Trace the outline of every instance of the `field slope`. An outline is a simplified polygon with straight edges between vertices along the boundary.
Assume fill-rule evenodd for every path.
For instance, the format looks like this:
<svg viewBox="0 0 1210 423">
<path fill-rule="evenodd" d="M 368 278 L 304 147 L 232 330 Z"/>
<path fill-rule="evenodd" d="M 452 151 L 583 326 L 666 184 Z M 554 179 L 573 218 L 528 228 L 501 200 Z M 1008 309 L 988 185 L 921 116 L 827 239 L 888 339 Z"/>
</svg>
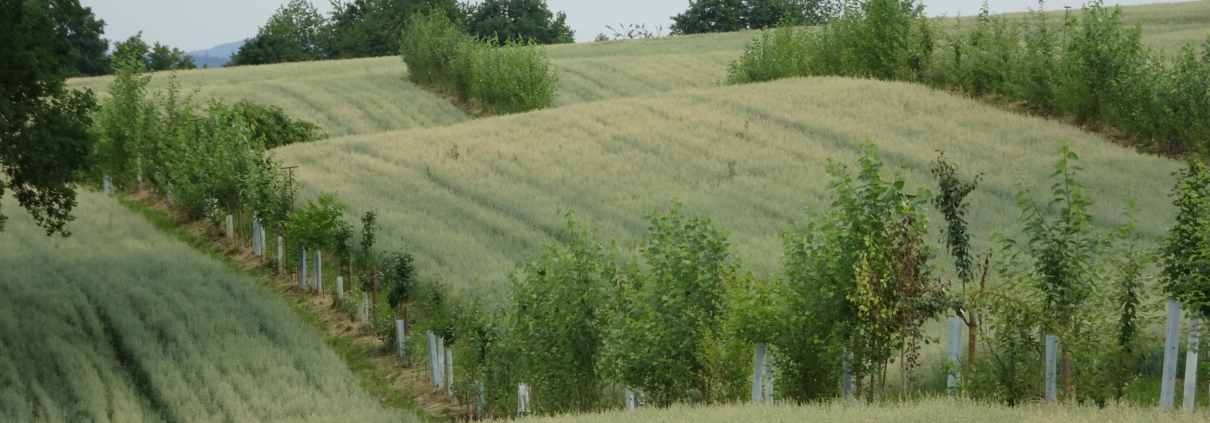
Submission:
<svg viewBox="0 0 1210 423">
<path fill-rule="evenodd" d="M 219 263 L 162 234 L 141 218 L 103 195 L 83 193 L 75 213 L 80 218 L 68 227 L 75 233 L 68 239 L 49 238 L 15 202 L 7 199 L 2 206 L 10 219 L 0 237 L 0 373 L 0 422 L 66 421 L 166 422 L 263 421 L 320 422 L 355 421 L 411 421 L 413 417 L 389 414 L 363 392 L 343 362 L 326 347 L 315 330 L 304 325 L 279 297 L 250 278 L 235 275 Z"/>
<path fill-rule="evenodd" d="M 1101 225 L 1117 224 L 1128 180 L 1141 198 L 1143 235 L 1150 237 L 1161 235 L 1172 212 L 1167 196 L 1177 162 L 1138 154 L 1061 123 L 1018 115 L 975 101 L 910 84 L 836 78 L 798 78 L 763 84 L 683 90 L 661 96 L 600 101 L 518 115 L 483 119 L 456 126 L 335 139 L 277 150 L 286 163 L 301 165 L 296 175 L 305 197 L 333 190 L 355 215 L 371 208 L 379 212 L 385 246 L 415 253 L 420 273 L 462 286 L 481 286 L 504 280 L 528 254 L 561 234 L 565 210 L 576 210 L 579 220 L 596 226 L 631 251 L 644 232 L 646 213 L 667 209 L 674 199 L 684 203 L 686 211 L 707 213 L 729 235 L 745 262 L 761 273 L 776 272 L 781 254 L 781 232 L 803 218 L 805 206 L 827 204 L 827 159 L 853 164 L 863 140 L 873 140 L 890 168 L 906 165 L 911 184 L 932 186 L 927 167 L 941 149 L 968 174 L 983 172 L 987 180 L 973 195 L 972 224 L 980 247 L 987 248 L 992 229 L 1015 232 L 1017 181 L 1047 188 L 1059 140 L 1069 139 L 1087 172 L 1081 177 L 1100 206 L 1094 209 Z"/>
<path fill-rule="evenodd" d="M 187 89 L 199 88 L 200 99 L 219 98 L 229 102 L 248 100 L 281 107 L 292 116 L 314 122 L 333 136 L 362 135 L 391 131 L 454 125 L 472 119 L 447 100 L 416 87 L 406 80 L 406 67 L 398 56 L 387 57 L 196 70 L 177 72 L 182 85 Z M 549 56 L 560 77 L 559 92 L 555 107 L 627 97 L 656 96 L 675 90 L 716 86 L 725 78 L 728 63 L 738 58 L 749 41 L 760 34 L 756 30 L 732 33 L 712 34 L 546 46 Z M 1148 46 L 1173 52 L 1185 43 L 1202 44 L 1210 33 L 1210 0 L 1192 2 L 1123 7 L 1123 16 L 1126 23 L 1143 25 L 1143 40 Z M 70 79 L 68 88 L 88 88 L 104 95 L 112 76 Z M 169 72 L 155 73 L 150 91 L 163 90 Z M 1061 24 L 1063 12 L 1051 12 L 1051 22 Z M 952 18 L 942 18 L 942 28 L 951 28 L 956 21 Z M 968 17 L 960 20 L 964 25 L 974 21 Z"/>
</svg>

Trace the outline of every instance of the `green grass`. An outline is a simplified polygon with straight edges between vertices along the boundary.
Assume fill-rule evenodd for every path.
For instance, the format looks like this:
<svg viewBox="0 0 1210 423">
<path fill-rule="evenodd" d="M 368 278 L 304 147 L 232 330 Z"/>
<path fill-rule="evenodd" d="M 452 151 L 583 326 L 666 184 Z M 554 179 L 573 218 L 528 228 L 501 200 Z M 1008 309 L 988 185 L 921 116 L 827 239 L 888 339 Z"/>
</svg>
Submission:
<svg viewBox="0 0 1210 423">
<path fill-rule="evenodd" d="M 804 218 L 804 208 L 828 204 L 826 159 L 854 163 L 862 140 L 872 139 L 890 166 L 907 165 L 910 185 L 933 185 L 927 167 L 941 149 L 968 175 L 984 172 L 987 180 L 972 196 L 971 222 L 979 251 L 987 249 L 993 230 L 1016 232 L 1015 184 L 1020 180 L 1046 189 L 1058 140 L 1070 139 L 1087 172 L 1080 178 L 1099 205 L 1093 210 L 1099 225 L 1117 224 L 1128 180 L 1141 198 L 1141 233 L 1150 239 L 1162 234 L 1173 212 L 1167 196 L 1177 162 L 1138 154 L 1061 123 L 1020 115 L 916 85 L 840 78 L 799 78 L 764 84 L 684 90 L 662 96 L 612 100 L 476 121 L 456 126 L 337 139 L 276 150 L 285 162 L 302 165 L 295 174 L 303 197 L 311 198 L 321 191 L 336 191 L 354 217 L 373 207 L 379 212 L 381 246 L 413 252 L 420 276 L 442 278 L 457 287 L 491 286 L 501 281 L 543 243 L 558 238 L 564 226 L 563 211 L 575 209 L 581 222 L 596 226 L 630 252 L 645 230 L 645 214 L 666 209 L 674 198 L 684 203 L 686 211 L 707 213 L 729 236 L 744 264 L 762 274 L 779 270 L 782 231 Z M 732 160 L 736 176 L 729 176 Z"/>
<path fill-rule="evenodd" d="M 1063 404 L 1029 404 L 1012 408 L 998 405 L 940 398 L 934 398 L 905 404 L 871 405 L 857 403 L 834 402 L 801 406 L 781 404 L 775 405 L 736 405 L 697 407 L 679 406 L 666 409 L 652 409 L 633 411 L 618 411 L 596 414 L 522 419 L 523 422 L 548 423 L 598 423 L 640 421 L 656 423 L 703 423 L 748 421 L 771 422 L 869 422 L 892 423 L 922 422 L 939 423 L 999 422 L 1044 423 L 1085 422 L 1111 423 L 1144 422 L 1204 422 L 1207 416 L 1202 412 L 1192 414 L 1163 412 L 1155 408 L 1144 408 L 1125 406 L 1110 406 L 1102 409 L 1094 407 Z"/>
<path fill-rule="evenodd" d="M 360 388 L 358 380 L 325 344 L 315 330 L 300 322 L 281 299 L 253 279 L 233 273 L 226 266 L 157 231 L 156 227 L 111 199 L 98 194 L 82 193 L 70 239 L 49 238 L 13 200 L 3 203 L 11 218 L 0 238 L 0 356 L 4 357 L 0 370 L 0 420 L 19 421 L 397 421 L 413 417 L 386 411 Z"/>
</svg>

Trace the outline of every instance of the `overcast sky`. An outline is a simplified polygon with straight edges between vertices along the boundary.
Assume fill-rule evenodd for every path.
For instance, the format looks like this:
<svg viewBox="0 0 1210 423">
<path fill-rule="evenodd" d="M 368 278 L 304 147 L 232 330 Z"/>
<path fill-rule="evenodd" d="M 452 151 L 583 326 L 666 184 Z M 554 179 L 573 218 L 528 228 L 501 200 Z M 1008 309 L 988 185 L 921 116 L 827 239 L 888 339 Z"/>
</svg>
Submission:
<svg viewBox="0 0 1210 423">
<path fill-rule="evenodd" d="M 207 49 L 217 45 L 252 37 L 274 12 L 290 0 L 79 0 L 83 6 L 92 8 L 95 15 L 106 22 L 104 37 L 112 41 L 123 40 L 143 30 L 143 40 L 149 43 L 158 42 L 187 51 Z M 620 24 L 646 24 L 650 30 L 661 24 L 666 35 L 672 16 L 686 10 L 689 0 L 546 0 L 551 11 L 564 11 L 578 42 L 590 41 L 599 33 L 613 34 L 604 26 Z M 984 0 L 924 0 L 928 15 L 971 15 L 977 13 Z M 1037 6 L 1036 0 L 997 0 L 989 2 L 992 12 L 1014 12 Z M 1086 0 L 1051 0 L 1046 7 L 1053 10 L 1068 6 L 1079 7 Z M 1106 3 L 1128 5 L 1169 2 L 1173 0 L 1106 0 Z M 324 15 L 332 9 L 328 0 L 310 0 Z"/>
</svg>

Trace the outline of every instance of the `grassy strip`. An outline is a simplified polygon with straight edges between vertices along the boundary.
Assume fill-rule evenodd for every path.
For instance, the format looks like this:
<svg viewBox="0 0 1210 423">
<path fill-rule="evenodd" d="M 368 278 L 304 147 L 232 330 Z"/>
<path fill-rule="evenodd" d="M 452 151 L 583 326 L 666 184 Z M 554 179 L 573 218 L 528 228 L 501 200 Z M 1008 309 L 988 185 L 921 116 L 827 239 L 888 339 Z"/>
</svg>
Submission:
<svg viewBox="0 0 1210 423">
<path fill-rule="evenodd" d="M 147 206 L 124 195 L 118 195 L 117 199 L 124 207 L 141 216 L 162 232 L 172 236 L 200 252 L 224 264 L 234 271 L 254 278 L 264 286 L 277 292 L 301 320 L 323 335 L 325 343 L 339 356 L 354 375 L 359 379 L 362 389 L 386 408 L 414 412 L 422 421 L 443 421 L 424 410 L 408 392 L 393 388 L 391 380 L 370 358 L 378 352 L 374 346 L 356 342 L 346 337 L 330 335 L 331 325 L 310 307 L 309 296 L 294 290 L 282 289 L 269 271 L 261 267 L 243 268 L 239 262 L 227 255 L 221 246 L 208 240 L 203 236 L 197 236 L 189 231 L 187 225 L 174 219 L 167 213 Z"/>
</svg>

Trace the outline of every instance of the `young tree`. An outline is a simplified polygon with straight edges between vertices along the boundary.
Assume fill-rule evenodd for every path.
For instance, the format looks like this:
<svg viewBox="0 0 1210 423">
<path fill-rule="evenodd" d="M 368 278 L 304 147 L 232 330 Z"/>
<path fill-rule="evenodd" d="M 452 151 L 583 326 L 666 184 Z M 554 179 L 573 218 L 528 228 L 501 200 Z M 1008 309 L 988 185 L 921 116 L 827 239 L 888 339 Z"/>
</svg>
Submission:
<svg viewBox="0 0 1210 423">
<path fill-rule="evenodd" d="M 116 61 L 120 58 L 134 57 L 144 66 L 138 70 L 141 72 L 146 70 L 148 66 L 147 58 L 147 54 L 151 47 L 142 40 L 142 31 L 141 31 L 124 41 L 115 42 L 112 58 Z M 117 65 L 115 62 L 115 71 Z"/>
<path fill-rule="evenodd" d="M 482 4 L 467 6 L 465 24 L 468 33 L 484 39 L 493 40 L 501 46 L 510 40 L 519 41 L 534 41 L 541 44 L 570 43 L 574 42 L 574 32 L 566 23 L 566 15 L 562 12 L 553 15 L 544 0 L 485 0 Z"/>
<path fill-rule="evenodd" d="M 75 184 L 81 180 L 93 138 L 88 129 L 91 125 L 90 113 L 97 107 L 91 91 L 67 90 L 64 85 L 66 70 L 70 64 L 72 47 L 56 34 L 52 13 L 37 2 L 21 0 L 0 0 L 0 45 L 0 99 L 0 170 L 4 175 L 0 180 L 0 197 L 7 188 L 12 190 L 20 205 L 32 214 L 37 224 L 47 230 L 47 235 L 71 235 L 63 226 L 74 218 L 71 213 L 76 203 Z M 5 217 L 0 213 L 0 231 L 4 228 Z"/>
</svg>

